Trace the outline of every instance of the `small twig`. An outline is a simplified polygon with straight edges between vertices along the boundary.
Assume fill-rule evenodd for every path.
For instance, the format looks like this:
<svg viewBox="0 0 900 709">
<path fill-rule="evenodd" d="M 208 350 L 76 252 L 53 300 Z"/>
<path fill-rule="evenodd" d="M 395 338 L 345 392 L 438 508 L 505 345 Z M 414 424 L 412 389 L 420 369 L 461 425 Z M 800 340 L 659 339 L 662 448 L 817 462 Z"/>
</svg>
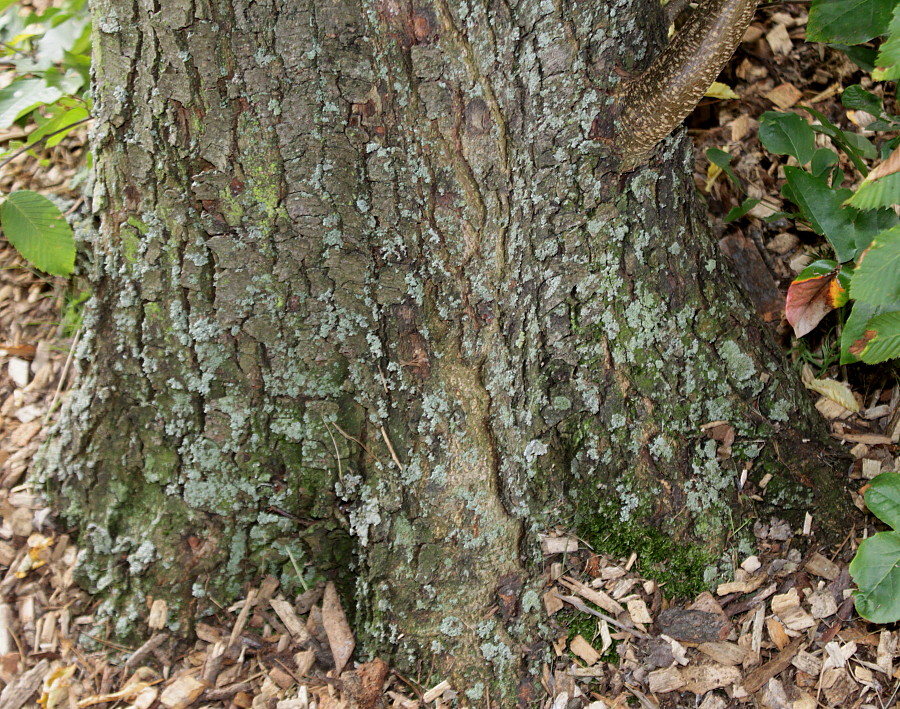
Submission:
<svg viewBox="0 0 900 709">
<path fill-rule="evenodd" d="M 400 471 L 403 471 L 403 466 L 400 462 L 383 425 L 380 428 L 381 434 L 387 446 L 392 459 L 397 466 Z"/>
<path fill-rule="evenodd" d="M 605 620 L 610 624 L 643 639 L 649 639 L 651 636 L 625 624 L 606 614 L 589 607 L 575 596 L 566 596 L 554 591 L 553 595 L 581 611 Z"/>
<path fill-rule="evenodd" d="M 128 673 L 149 654 L 163 644 L 168 637 L 164 632 L 155 634 L 136 650 L 126 662 L 123 667 L 124 671 Z"/>
<path fill-rule="evenodd" d="M 66 126 L 40 138 L 33 143 L 28 143 L 22 147 L 0 163 L 0 168 L 2 168 L 18 157 L 34 147 L 59 134 L 79 125 L 94 119 L 91 117 L 87 117 Z"/>
<path fill-rule="evenodd" d="M 323 416 L 322 420 L 326 427 L 326 430 L 329 434 L 334 446 L 336 462 L 337 462 L 339 480 L 343 483 L 342 467 L 341 462 L 340 452 L 335 439 L 328 427 L 328 423 Z"/>
<path fill-rule="evenodd" d="M 67 377 L 69 368 L 80 336 L 80 326 L 75 334 L 60 376 L 59 382 L 43 422 L 43 426 L 47 426 L 57 403 L 59 399 Z"/>
<path fill-rule="evenodd" d="M 348 440 L 354 442 L 362 448 L 372 459 L 381 464 L 381 462 L 363 443 L 346 432 L 335 422 L 331 422 L 331 425 L 334 426 L 337 431 Z"/>
</svg>

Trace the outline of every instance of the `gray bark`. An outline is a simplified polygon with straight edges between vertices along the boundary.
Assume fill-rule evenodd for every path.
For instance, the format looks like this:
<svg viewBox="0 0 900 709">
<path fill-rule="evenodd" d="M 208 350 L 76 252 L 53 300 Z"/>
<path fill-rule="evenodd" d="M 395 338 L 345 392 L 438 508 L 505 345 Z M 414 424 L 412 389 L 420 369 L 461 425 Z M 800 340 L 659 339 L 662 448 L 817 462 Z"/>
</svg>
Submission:
<svg viewBox="0 0 900 709">
<path fill-rule="evenodd" d="M 505 706 L 547 651 L 539 606 L 540 572 L 536 534 L 603 509 L 626 521 L 654 524 L 717 555 L 727 547 L 730 517 L 751 514 L 737 497 L 737 479 L 746 465 L 753 480 L 768 471 L 827 497 L 834 486 L 814 444 L 805 458 L 799 442 L 820 435 L 798 383 L 750 312 L 715 249 L 692 187 L 690 146 L 682 132 L 666 141 L 651 164 L 619 177 L 608 147 L 588 140 L 592 120 L 624 72 L 644 68 L 665 37 L 655 0 L 584 3 L 367 0 L 198 2 L 95 0 L 96 101 L 94 209 L 100 221 L 90 273 L 95 293 L 80 350 L 81 380 L 68 402 L 44 476 L 70 520 L 81 527 L 83 581 L 108 595 L 122 634 L 131 631 L 149 596 L 167 595 L 182 626 L 211 599 L 223 603 L 252 575 L 272 571 L 297 584 L 289 556 L 312 572 L 356 579 L 357 625 L 368 652 L 386 652 L 401 664 L 439 653 L 434 672 L 452 676 L 473 702 L 486 693 Z M 700 426 L 725 419 L 738 431 L 732 458 L 721 461 Z"/>
</svg>

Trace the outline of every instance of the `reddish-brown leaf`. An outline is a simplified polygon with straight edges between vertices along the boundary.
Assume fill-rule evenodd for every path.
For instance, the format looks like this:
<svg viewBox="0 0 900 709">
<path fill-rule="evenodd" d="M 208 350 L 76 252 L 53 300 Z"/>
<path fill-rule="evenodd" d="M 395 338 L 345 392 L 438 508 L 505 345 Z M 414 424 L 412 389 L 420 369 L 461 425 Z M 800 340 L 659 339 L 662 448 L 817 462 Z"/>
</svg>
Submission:
<svg viewBox="0 0 900 709">
<path fill-rule="evenodd" d="M 844 291 L 837 278 L 838 269 L 833 272 L 804 279 L 798 279 L 792 282 L 788 290 L 785 306 L 785 314 L 788 321 L 792 326 L 797 337 L 801 337 L 813 330 L 816 326 L 827 314 L 841 303 Z"/>
<path fill-rule="evenodd" d="M 322 603 L 322 620 L 335 663 L 336 674 L 339 675 L 349 660 L 355 647 L 355 640 L 341 605 L 334 583 L 329 581 L 326 586 Z"/>
</svg>

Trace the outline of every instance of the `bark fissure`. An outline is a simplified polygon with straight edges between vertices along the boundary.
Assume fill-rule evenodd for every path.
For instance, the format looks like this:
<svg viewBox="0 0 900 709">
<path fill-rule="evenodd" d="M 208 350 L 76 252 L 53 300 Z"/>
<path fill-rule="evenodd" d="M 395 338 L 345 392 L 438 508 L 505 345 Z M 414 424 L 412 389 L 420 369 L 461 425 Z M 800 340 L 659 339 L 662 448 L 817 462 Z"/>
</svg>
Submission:
<svg viewBox="0 0 900 709">
<path fill-rule="evenodd" d="M 615 62 L 629 46 L 636 63 L 645 62 L 642 47 L 661 38 L 657 4 L 649 0 L 586 4 L 452 0 L 414 4 L 405 0 L 255 1 L 184 5 L 137 0 L 132 21 L 121 0 L 96 0 L 97 187 L 93 204 L 101 224 L 93 246 L 95 299 L 85 322 L 92 332 L 80 350 L 81 386 L 71 398 L 45 475 L 90 549 L 81 573 L 95 589 L 105 589 L 126 633 L 150 596 L 171 588 L 172 623 L 186 623 L 208 594 L 220 601 L 239 592 L 241 574 L 276 573 L 289 590 L 297 583 L 289 556 L 303 564 L 309 581 L 328 575 L 348 584 L 354 559 L 358 628 L 367 652 L 388 653 L 400 665 L 437 655 L 436 671 L 451 678 L 473 704 L 486 694 L 511 707 L 520 680 L 551 651 L 540 615 L 541 560 L 537 534 L 604 509 L 629 524 L 656 523 L 680 541 L 722 552 L 724 519 L 740 507 L 733 468 L 763 460 L 756 438 L 817 436 L 808 402 L 790 393 L 794 375 L 773 365 L 778 353 L 741 302 L 694 202 L 689 145 L 682 134 L 668 140 L 656 165 L 619 176 L 615 151 L 588 139 L 591 113 L 619 83 Z M 700 426 L 721 418 L 737 429 L 733 460 L 720 457 Z M 133 74 L 129 96 L 116 89 Z"/>
</svg>

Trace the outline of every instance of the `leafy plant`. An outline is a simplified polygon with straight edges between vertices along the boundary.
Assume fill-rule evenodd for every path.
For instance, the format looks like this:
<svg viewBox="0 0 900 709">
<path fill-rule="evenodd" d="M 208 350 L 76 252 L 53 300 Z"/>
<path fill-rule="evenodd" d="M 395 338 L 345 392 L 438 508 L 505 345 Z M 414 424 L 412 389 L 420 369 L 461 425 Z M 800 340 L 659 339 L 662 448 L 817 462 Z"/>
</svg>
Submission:
<svg viewBox="0 0 900 709">
<path fill-rule="evenodd" d="M 28 130 L 24 140 L 10 142 L 7 152 L 0 154 L 0 168 L 25 152 L 37 157 L 33 150 L 40 145 L 52 148 L 78 126 L 89 120 L 91 104 L 88 90 L 90 62 L 90 23 L 86 0 L 64 0 L 61 4 L 38 13 L 9 0 L 0 0 L 0 56 L 13 78 L 0 92 L 0 130 L 19 124 Z M 0 224 L 7 239 L 34 267 L 52 274 L 65 276 L 73 273 L 75 249 L 71 230 L 59 208 L 44 196 L 22 190 L 5 196 L 0 207 Z"/>
<path fill-rule="evenodd" d="M 880 532 L 862 542 L 848 569 L 858 587 L 854 595 L 856 608 L 860 615 L 873 622 L 886 623 L 900 620 L 900 473 L 886 472 L 874 478 L 863 496 L 870 511 L 891 527 L 891 531 Z"/>
</svg>

